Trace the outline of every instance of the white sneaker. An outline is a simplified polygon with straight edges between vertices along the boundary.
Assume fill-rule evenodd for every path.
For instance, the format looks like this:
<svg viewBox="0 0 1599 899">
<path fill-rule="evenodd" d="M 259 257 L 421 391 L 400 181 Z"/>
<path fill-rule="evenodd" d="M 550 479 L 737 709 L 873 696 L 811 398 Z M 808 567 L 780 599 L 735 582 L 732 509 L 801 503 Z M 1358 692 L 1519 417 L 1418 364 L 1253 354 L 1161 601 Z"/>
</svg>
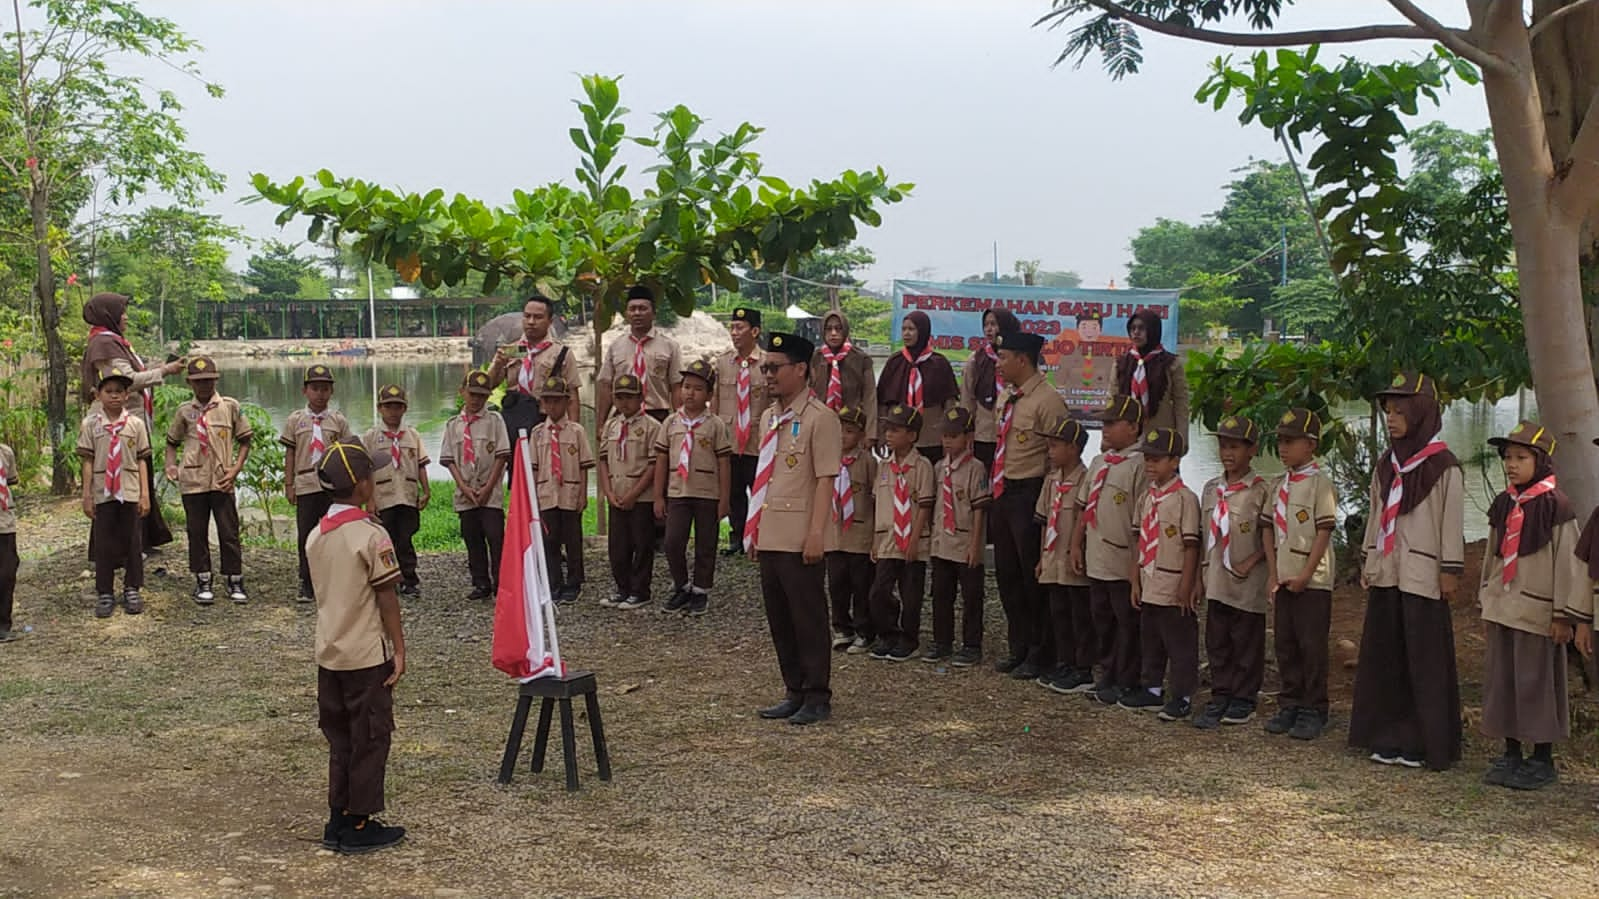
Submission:
<svg viewBox="0 0 1599 899">
<path fill-rule="evenodd" d="M 621 605 L 626 598 L 621 594 L 617 593 L 613 593 L 599 600 L 598 604 L 602 607 L 612 608 Z"/>
<path fill-rule="evenodd" d="M 834 631 L 832 639 L 832 647 L 834 650 L 845 649 L 853 643 L 852 638 L 838 631 Z"/>
<path fill-rule="evenodd" d="M 871 644 L 863 637 L 857 636 L 854 640 L 849 643 L 848 648 L 844 651 L 848 654 L 866 654 L 870 652 L 871 648 Z"/>
</svg>

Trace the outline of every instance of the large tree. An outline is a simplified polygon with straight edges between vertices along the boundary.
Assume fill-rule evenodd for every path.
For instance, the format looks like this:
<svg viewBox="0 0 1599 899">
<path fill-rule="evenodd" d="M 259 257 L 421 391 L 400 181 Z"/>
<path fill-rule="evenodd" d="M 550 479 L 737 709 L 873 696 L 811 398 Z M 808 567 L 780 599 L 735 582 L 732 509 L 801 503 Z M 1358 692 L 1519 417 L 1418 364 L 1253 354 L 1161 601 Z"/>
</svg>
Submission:
<svg viewBox="0 0 1599 899">
<path fill-rule="evenodd" d="M 1388 0 L 1402 21 L 1290 32 L 1277 27 L 1284 0 L 1057 0 L 1039 22 L 1073 26 L 1059 60 L 1080 62 L 1096 50 L 1115 78 L 1136 72 L 1142 61 L 1141 31 L 1235 47 L 1311 47 L 1386 39 L 1413 39 L 1441 45 L 1440 52 L 1470 82 L 1480 68 L 1512 231 L 1528 354 L 1542 418 L 1561 438 L 1563 486 L 1586 508 L 1599 504 L 1599 451 L 1589 441 L 1599 433 L 1599 392 L 1595 383 L 1584 291 L 1584 271 L 1592 291 L 1599 262 L 1599 66 L 1594 65 L 1594 48 L 1599 46 L 1599 3 L 1533 0 L 1529 22 L 1519 1 L 1464 0 L 1465 26 L 1448 26 L 1409 0 Z M 1413 109 L 1417 81 L 1424 95 L 1437 89 L 1419 64 L 1401 63 L 1365 72 L 1346 66 L 1338 71 L 1355 79 L 1377 73 L 1394 105 L 1358 110 L 1297 108 L 1289 94 L 1303 91 L 1306 74 L 1320 78 L 1323 73 L 1289 57 L 1276 69 L 1260 54 L 1251 73 L 1217 73 L 1224 80 L 1209 95 L 1220 109 L 1232 88 L 1245 96 L 1244 116 L 1295 138 L 1308 132 L 1347 152 L 1392 152 L 1390 119 Z M 1324 195 L 1322 205 L 1356 229 L 1377 184 L 1367 180 Z M 1367 142 L 1343 129 L 1355 121 L 1372 132 Z M 1243 30 L 1227 24 L 1236 18 L 1247 24 Z M 1354 263 L 1359 251 L 1338 261 Z"/>
<path fill-rule="evenodd" d="M 200 301 L 218 302 L 236 293 L 237 278 L 228 267 L 229 243 L 243 238 L 241 230 L 225 224 L 217 217 L 174 206 L 147 208 L 127 218 L 122 228 L 101 236 L 96 245 L 96 285 L 154 303 L 151 331 L 162 342 L 193 337 Z"/>
</svg>

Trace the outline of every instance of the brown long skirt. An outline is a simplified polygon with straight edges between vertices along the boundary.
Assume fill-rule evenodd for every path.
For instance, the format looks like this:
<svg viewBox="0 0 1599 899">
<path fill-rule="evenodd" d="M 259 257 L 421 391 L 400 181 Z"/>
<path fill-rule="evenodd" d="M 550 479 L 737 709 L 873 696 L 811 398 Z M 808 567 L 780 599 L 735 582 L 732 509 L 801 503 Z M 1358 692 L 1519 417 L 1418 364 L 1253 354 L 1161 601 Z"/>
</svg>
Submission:
<svg viewBox="0 0 1599 899">
<path fill-rule="evenodd" d="M 1491 739 L 1514 739 L 1526 743 L 1551 743 L 1569 737 L 1569 703 L 1565 647 L 1557 645 L 1546 636 L 1512 628 L 1493 622 L 1485 622 L 1486 640 L 1482 733 Z"/>
<path fill-rule="evenodd" d="M 1460 759 L 1462 746 L 1461 706 L 1450 607 L 1446 601 L 1404 593 L 1395 588 L 1371 588 L 1368 596 L 1347 743 L 1352 747 L 1420 755 L 1432 770 L 1445 770 Z"/>
</svg>

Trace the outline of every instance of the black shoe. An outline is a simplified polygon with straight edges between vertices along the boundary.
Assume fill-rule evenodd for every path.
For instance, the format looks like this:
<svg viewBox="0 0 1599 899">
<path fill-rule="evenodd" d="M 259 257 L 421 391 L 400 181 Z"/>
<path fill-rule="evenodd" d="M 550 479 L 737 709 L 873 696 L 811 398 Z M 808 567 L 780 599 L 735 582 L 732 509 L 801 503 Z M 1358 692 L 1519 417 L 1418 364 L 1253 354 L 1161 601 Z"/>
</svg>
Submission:
<svg viewBox="0 0 1599 899">
<path fill-rule="evenodd" d="M 951 667 L 973 667 L 980 664 L 982 655 L 980 647 L 963 646 L 962 648 L 954 652 L 950 659 Z"/>
<path fill-rule="evenodd" d="M 102 594 L 97 597 L 94 613 L 95 617 L 100 618 L 110 618 L 116 607 L 116 596 L 109 594 Z"/>
<path fill-rule="evenodd" d="M 361 817 L 331 810 L 329 820 L 325 825 L 322 840 L 322 847 L 332 850 L 337 850 L 339 846 L 339 839 L 341 831 L 348 827 L 352 826 L 359 821 Z"/>
<path fill-rule="evenodd" d="M 1254 718 L 1256 705 L 1251 701 L 1240 699 L 1231 699 L 1227 701 L 1225 709 L 1220 718 L 1220 723 L 1227 725 L 1239 725 L 1247 723 Z"/>
<path fill-rule="evenodd" d="M 787 719 L 790 724 L 800 726 L 813 724 L 828 720 L 830 716 L 830 704 L 808 704 L 803 706 Z"/>
<path fill-rule="evenodd" d="M 357 823 L 348 825 L 339 832 L 338 851 L 345 854 L 360 854 L 374 851 L 392 846 L 402 841 L 405 835 L 405 828 L 396 826 L 387 826 L 369 816 L 357 817 Z"/>
<path fill-rule="evenodd" d="M 1120 701 L 1124 692 L 1122 688 L 1114 684 L 1108 684 L 1100 687 L 1093 692 L 1092 697 L 1096 702 L 1107 705 L 1117 705 Z"/>
<path fill-rule="evenodd" d="M 790 718 L 801 710 L 802 704 L 798 699 L 786 699 L 772 706 L 760 709 L 758 713 L 760 718 L 771 720 Z"/>
<path fill-rule="evenodd" d="M 684 612 L 690 603 L 691 599 L 690 591 L 680 588 L 675 590 L 669 600 L 663 605 L 663 613 L 679 613 Z M 619 607 L 626 607 L 625 603 L 618 603 Z"/>
<path fill-rule="evenodd" d="M 228 575 L 226 580 L 229 599 L 236 604 L 242 604 L 247 603 L 248 599 L 244 584 L 243 575 Z"/>
<path fill-rule="evenodd" d="M 934 664 L 950 659 L 952 656 L 951 648 L 947 645 L 932 643 L 921 657 L 924 662 Z"/>
<path fill-rule="evenodd" d="M 885 660 L 889 659 L 895 648 L 888 640 L 878 640 L 873 646 L 870 652 L 870 658 L 877 660 Z"/>
<path fill-rule="evenodd" d="M 895 662 L 901 662 L 908 661 L 915 657 L 915 650 L 914 646 L 896 646 L 889 650 L 883 657 L 887 660 Z"/>
<path fill-rule="evenodd" d="M 144 610 L 144 604 L 139 589 L 133 588 L 125 588 L 122 599 L 125 613 L 128 615 L 140 615 Z"/>
<path fill-rule="evenodd" d="M 1194 718 L 1192 724 L 1195 728 L 1205 730 L 1216 729 L 1222 724 L 1224 715 L 1228 706 L 1228 701 L 1217 699 L 1208 703 L 1198 716 Z"/>
<path fill-rule="evenodd" d="M 1163 705 L 1161 699 L 1150 690 L 1145 688 L 1125 691 L 1116 704 L 1120 708 L 1138 711 L 1152 711 L 1158 709 Z"/>
<path fill-rule="evenodd" d="M 1012 655 L 1008 655 L 996 661 L 994 667 L 996 671 L 1002 674 L 1009 674 L 1024 663 L 1024 658 Z"/>
<path fill-rule="evenodd" d="M 1272 718 L 1267 721 L 1264 728 L 1267 733 L 1280 735 L 1288 733 L 1298 721 L 1298 707 L 1292 706 L 1283 706 Z"/>
<path fill-rule="evenodd" d="M 420 598 L 421 592 L 418 585 L 414 584 L 402 584 L 397 591 L 399 595 L 412 598 Z"/>
<path fill-rule="evenodd" d="M 851 645 L 854 640 L 853 636 L 841 631 L 834 631 L 832 636 L 831 647 L 834 651 L 841 651 L 846 649 Z"/>
<path fill-rule="evenodd" d="M 491 598 L 493 594 L 492 590 L 486 585 L 475 585 L 467 597 L 470 600 L 483 600 Z M 559 602 L 559 592 L 553 597 L 553 601 Z"/>
<path fill-rule="evenodd" d="M 1290 737 L 1300 740 L 1313 740 L 1322 734 L 1325 724 L 1323 717 L 1317 710 L 1310 708 L 1301 708 L 1295 723 L 1289 732 Z"/>
<path fill-rule="evenodd" d="M 196 572 L 196 584 L 193 596 L 196 603 L 202 606 L 208 606 L 213 604 L 215 600 L 215 594 L 213 588 L 213 580 L 211 572 Z"/>
<path fill-rule="evenodd" d="M 1519 753 L 1513 755 L 1508 753 L 1492 760 L 1488 770 L 1482 778 L 1482 782 L 1487 785 L 1507 786 L 1510 778 L 1524 762 Z"/>
<path fill-rule="evenodd" d="M 565 585 L 561 590 L 559 596 L 555 601 L 569 605 L 577 603 L 580 599 L 583 586 L 581 583 Z M 497 593 L 497 588 L 491 587 L 491 596 Z"/>
<path fill-rule="evenodd" d="M 691 617 L 697 617 L 705 615 L 708 610 L 709 595 L 706 593 L 698 593 L 696 592 L 691 594 L 687 605 L 685 609 L 686 614 Z"/>
<path fill-rule="evenodd" d="M 1065 694 L 1079 694 L 1091 692 L 1096 688 L 1090 671 L 1082 669 L 1068 669 L 1066 676 L 1053 682 L 1049 687 L 1054 691 Z"/>
<path fill-rule="evenodd" d="M 728 557 L 744 555 L 745 551 L 740 547 L 726 547 L 721 550 L 720 553 L 723 557 Z"/>
<path fill-rule="evenodd" d="M 1395 759 L 1395 764 L 1404 767 L 1415 769 L 1419 769 L 1425 766 L 1425 758 L 1422 753 L 1408 752 L 1401 752 L 1399 756 Z"/>
<path fill-rule="evenodd" d="M 297 603 L 306 604 L 315 603 L 315 596 L 313 588 L 310 585 L 302 584 L 296 598 Z"/>
<path fill-rule="evenodd" d="M 1556 769 L 1552 762 L 1537 758 L 1530 758 L 1523 761 L 1506 780 L 1505 786 L 1517 791 L 1530 791 L 1542 789 L 1556 782 L 1558 778 Z"/>
<path fill-rule="evenodd" d="M 1162 721 L 1171 722 L 1187 719 L 1192 713 L 1191 700 L 1184 698 L 1174 698 L 1165 704 L 1157 714 L 1157 718 Z"/>
<path fill-rule="evenodd" d="M 1029 661 L 1023 661 L 1009 671 L 1009 675 L 1012 679 L 1023 680 L 1035 680 L 1041 673 L 1037 665 Z"/>
<path fill-rule="evenodd" d="M 19 632 L 7 629 L 8 630 L 0 630 L 0 644 L 12 642 L 21 638 L 21 633 Z"/>
<path fill-rule="evenodd" d="M 634 596 L 630 596 L 615 605 L 615 608 L 626 611 L 637 610 L 646 607 L 650 601 L 650 597 Z"/>
</svg>

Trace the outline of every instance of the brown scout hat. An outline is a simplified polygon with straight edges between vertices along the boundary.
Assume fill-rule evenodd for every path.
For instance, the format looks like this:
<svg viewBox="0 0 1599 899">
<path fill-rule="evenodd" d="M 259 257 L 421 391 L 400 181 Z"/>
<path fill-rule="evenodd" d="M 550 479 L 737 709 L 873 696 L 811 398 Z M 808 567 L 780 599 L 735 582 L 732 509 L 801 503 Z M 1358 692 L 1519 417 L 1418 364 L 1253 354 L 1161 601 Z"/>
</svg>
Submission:
<svg viewBox="0 0 1599 899">
<path fill-rule="evenodd" d="M 1417 372 L 1402 372 L 1394 376 L 1389 387 L 1377 392 L 1376 398 L 1390 397 L 1423 396 L 1438 400 L 1437 386 L 1435 380 Z"/>
<path fill-rule="evenodd" d="M 616 377 L 613 383 L 612 392 L 613 396 L 622 395 L 642 396 L 642 386 L 637 376 L 630 374 L 621 374 Z"/>
<path fill-rule="evenodd" d="M 1105 408 L 1093 414 L 1092 418 L 1102 422 L 1127 421 L 1137 426 L 1141 426 L 1144 414 L 1142 405 L 1139 401 L 1129 396 L 1119 395 L 1111 397 Z"/>
<path fill-rule="evenodd" d="M 308 367 L 305 372 L 303 383 L 308 384 L 316 382 L 334 383 L 335 379 L 330 368 L 323 364 L 315 364 Z"/>
<path fill-rule="evenodd" d="M 1186 454 L 1187 448 L 1186 438 L 1176 430 L 1168 428 L 1155 428 L 1146 433 L 1140 449 L 1141 453 L 1146 456 L 1180 457 Z"/>
<path fill-rule="evenodd" d="M 395 384 L 390 384 L 380 387 L 378 405 L 398 404 L 408 405 L 407 393 L 402 386 Z"/>
<path fill-rule="evenodd" d="M 1552 457 L 1555 450 L 1556 438 L 1549 430 L 1531 421 L 1522 420 L 1504 437 L 1488 438 L 1487 443 L 1499 450 L 1502 455 L 1507 445 L 1518 445 L 1540 450 Z"/>
<path fill-rule="evenodd" d="M 947 411 L 943 418 L 942 433 L 947 434 L 957 434 L 970 433 L 975 430 L 975 421 L 970 411 L 958 406 Z"/>
<path fill-rule="evenodd" d="M 1322 424 L 1318 416 L 1309 409 L 1301 408 L 1291 408 L 1281 417 L 1275 431 L 1279 438 L 1307 438 L 1319 442 L 1321 438 Z"/>
<path fill-rule="evenodd" d="M 1047 438 L 1061 440 L 1074 443 L 1080 449 L 1086 445 L 1087 433 L 1081 423 L 1068 417 L 1064 417 L 1041 425 L 1034 432 Z"/>
<path fill-rule="evenodd" d="M 541 397 L 558 396 L 565 397 L 570 395 L 570 389 L 565 379 L 557 375 L 551 375 L 542 382 L 539 393 Z"/>
<path fill-rule="evenodd" d="M 133 383 L 132 375 L 117 365 L 100 369 L 96 383 L 97 388 L 110 381 L 121 381 L 125 387 L 131 387 Z"/>
<path fill-rule="evenodd" d="M 1213 435 L 1217 437 L 1238 440 L 1251 444 L 1259 443 L 1259 429 L 1253 421 L 1245 417 L 1234 415 L 1228 415 L 1222 419 Z"/>
<path fill-rule="evenodd" d="M 220 373 L 215 362 L 210 356 L 194 356 L 189 360 L 186 371 L 187 380 L 214 380 L 220 377 Z"/>
<path fill-rule="evenodd" d="M 842 425 L 849 425 L 864 430 L 866 425 L 866 416 L 864 411 L 858 408 L 849 406 L 842 406 L 836 411 Z"/>
<path fill-rule="evenodd" d="M 686 377 L 691 376 L 697 377 L 705 381 L 707 385 L 714 386 L 716 378 L 716 370 L 714 366 L 703 359 L 696 359 L 683 368 L 680 374 Z"/>
<path fill-rule="evenodd" d="M 493 386 L 486 371 L 478 370 L 469 371 L 464 380 L 464 388 L 469 394 L 490 395 L 493 390 Z"/>
<path fill-rule="evenodd" d="M 896 425 L 920 432 L 923 421 L 922 413 L 913 407 L 900 404 L 892 405 L 882 419 L 884 425 Z"/>
<path fill-rule="evenodd" d="M 350 490 L 360 481 L 370 477 L 372 473 L 387 466 L 391 460 L 389 453 L 370 454 L 360 442 L 351 441 L 336 441 L 327 448 L 317 468 L 319 482 L 326 488 L 338 492 Z"/>
</svg>

